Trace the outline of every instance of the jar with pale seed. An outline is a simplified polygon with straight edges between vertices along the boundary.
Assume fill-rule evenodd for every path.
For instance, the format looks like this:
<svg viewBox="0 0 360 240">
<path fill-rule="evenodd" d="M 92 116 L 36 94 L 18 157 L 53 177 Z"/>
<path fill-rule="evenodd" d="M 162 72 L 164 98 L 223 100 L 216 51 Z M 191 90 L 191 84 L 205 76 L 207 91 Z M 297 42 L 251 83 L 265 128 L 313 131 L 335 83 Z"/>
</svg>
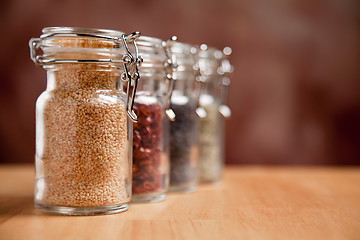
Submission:
<svg viewBox="0 0 360 240">
<path fill-rule="evenodd" d="M 225 119 L 227 116 L 220 111 L 222 106 L 228 108 L 225 104 L 225 100 L 227 93 L 223 91 L 226 90 L 222 85 L 222 81 L 225 77 L 225 69 L 223 69 L 222 62 L 225 56 L 220 50 L 210 47 L 203 43 L 198 49 L 196 57 L 202 80 L 202 85 L 200 95 L 199 105 L 206 111 L 206 117 L 200 119 L 199 126 L 199 176 L 200 182 L 207 183 L 214 183 L 220 181 L 222 176 L 224 161 L 224 129 Z"/>
<path fill-rule="evenodd" d="M 41 94 L 36 103 L 36 168 L 35 207 L 42 211 L 70 215 L 84 215 L 116 213 L 128 209 L 131 198 L 131 141 L 132 123 L 127 116 L 126 95 L 123 91 L 123 84 L 120 77 L 123 71 L 122 64 L 103 62 L 97 64 L 95 60 L 107 58 L 122 59 L 124 52 L 117 41 L 122 33 L 117 31 L 93 29 L 73 28 L 45 28 L 41 37 L 33 47 L 38 44 L 43 52 L 41 57 L 34 58 L 35 62 L 42 66 L 47 72 L 47 90 Z M 49 63 L 44 61 L 51 58 L 56 61 Z"/>
</svg>

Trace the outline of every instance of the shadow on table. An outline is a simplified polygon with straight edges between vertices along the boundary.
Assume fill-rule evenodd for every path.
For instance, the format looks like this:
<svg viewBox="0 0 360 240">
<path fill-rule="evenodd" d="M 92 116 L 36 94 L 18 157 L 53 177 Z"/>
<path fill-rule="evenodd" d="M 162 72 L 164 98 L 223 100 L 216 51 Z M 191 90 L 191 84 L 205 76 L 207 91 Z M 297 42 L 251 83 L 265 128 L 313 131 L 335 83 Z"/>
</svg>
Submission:
<svg viewBox="0 0 360 240">
<path fill-rule="evenodd" d="M 33 197 L 31 196 L 8 196 L 0 195 L 0 224 L 10 218 L 16 215 L 38 215 L 39 213 L 34 209 L 33 202 Z"/>
</svg>

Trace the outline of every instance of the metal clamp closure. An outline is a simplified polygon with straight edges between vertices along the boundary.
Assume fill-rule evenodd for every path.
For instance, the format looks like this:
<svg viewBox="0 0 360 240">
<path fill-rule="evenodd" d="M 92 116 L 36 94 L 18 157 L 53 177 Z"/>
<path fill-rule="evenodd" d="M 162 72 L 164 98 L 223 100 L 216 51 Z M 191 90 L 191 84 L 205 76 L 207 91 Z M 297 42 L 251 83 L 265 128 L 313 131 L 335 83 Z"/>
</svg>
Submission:
<svg viewBox="0 0 360 240">
<path fill-rule="evenodd" d="M 205 86 L 205 82 L 206 82 L 204 77 L 199 74 L 196 76 L 197 90 L 197 105 L 196 112 L 198 116 L 198 117 L 202 118 L 202 119 L 207 117 L 207 113 L 205 109 L 200 105 L 200 99 L 201 95 L 204 91 Z"/>
<path fill-rule="evenodd" d="M 221 87 L 220 94 L 220 104 L 218 109 L 222 116 L 226 118 L 232 117 L 231 116 L 231 111 L 229 107 L 227 106 L 226 101 L 227 103 L 228 89 L 230 84 L 230 80 L 229 77 L 226 76 L 222 78 L 220 83 Z"/>
<path fill-rule="evenodd" d="M 39 38 L 31 38 L 29 42 L 30 52 L 30 57 L 33 62 L 37 65 L 42 65 L 40 64 L 39 63 L 37 54 L 37 50 L 40 49 L 40 45 L 41 39 Z"/>
<path fill-rule="evenodd" d="M 225 118 L 230 118 L 231 116 L 231 111 L 227 104 L 228 91 L 230 83 L 231 83 L 229 76 L 233 71 L 233 67 L 230 63 L 228 59 L 224 58 L 221 63 L 221 67 L 217 70 L 224 76 L 221 77 L 220 86 L 219 107 L 218 109 L 221 115 Z M 227 56 L 231 54 L 231 48 L 227 47 L 225 47 L 223 51 L 223 53 Z"/>
<path fill-rule="evenodd" d="M 166 76 L 168 82 L 167 86 L 168 86 L 166 94 L 165 105 L 165 113 L 169 120 L 174 121 L 176 116 L 174 112 L 170 107 L 171 100 L 172 94 L 174 87 L 173 72 L 177 67 L 172 58 L 172 56 L 170 50 L 168 46 L 169 41 L 174 41 L 177 39 L 173 37 L 166 42 L 163 42 L 163 47 L 167 60 L 164 64 Z"/>
<path fill-rule="evenodd" d="M 143 61 L 142 57 L 138 55 L 138 49 L 135 40 L 140 36 L 140 32 L 137 31 L 129 35 L 122 34 L 121 38 L 122 42 L 127 53 L 124 55 L 123 59 L 125 72 L 121 75 L 121 79 L 126 82 L 128 80 L 127 90 L 127 94 L 126 105 L 127 113 L 130 118 L 133 122 L 137 122 L 137 117 L 133 109 L 134 102 L 137 85 L 139 80 L 140 76 L 138 68 Z M 131 53 L 128 47 L 128 43 L 134 44 L 135 56 Z"/>
<path fill-rule="evenodd" d="M 193 66 L 193 73 L 195 77 L 196 81 L 196 106 L 197 104 L 196 113 L 200 119 L 201 117 L 202 119 L 207 117 L 207 113 L 205 109 L 200 105 L 200 98 L 202 93 L 203 93 L 206 86 L 206 78 L 203 76 L 202 76 L 200 67 L 198 61 L 194 61 L 196 62 Z M 196 52 L 196 48 L 193 48 L 192 52 L 191 50 L 191 54 L 195 54 Z"/>
</svg>

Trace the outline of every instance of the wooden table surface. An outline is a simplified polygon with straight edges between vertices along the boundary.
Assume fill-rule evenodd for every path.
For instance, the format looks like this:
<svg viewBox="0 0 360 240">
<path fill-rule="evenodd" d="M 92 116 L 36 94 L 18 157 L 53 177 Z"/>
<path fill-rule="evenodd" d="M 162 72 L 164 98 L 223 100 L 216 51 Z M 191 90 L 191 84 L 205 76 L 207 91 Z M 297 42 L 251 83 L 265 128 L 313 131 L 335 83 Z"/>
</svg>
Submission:
<svg viewBox="0 0 360 240">
<path fill-rule="evenodd" d="M 61 216 L 44 214 L 33 208 L 34 166 L 0 165 L 0 240 L 15 239 L 37 240 L 48 239 L 55 240 L 80 239 L 197 239 L 239 239 L 243 240 L 248 239 L 360 239 L 360 167 L 319 168 L 279 167 L 226 167 L 223 182 L 216 185 L 202 185 L 197 192 L 185 194 L 171 194 L 166 201 L 159 203 L 132 205 L 127 212 L 110 215 L 78 217 Z"/>
</svg>

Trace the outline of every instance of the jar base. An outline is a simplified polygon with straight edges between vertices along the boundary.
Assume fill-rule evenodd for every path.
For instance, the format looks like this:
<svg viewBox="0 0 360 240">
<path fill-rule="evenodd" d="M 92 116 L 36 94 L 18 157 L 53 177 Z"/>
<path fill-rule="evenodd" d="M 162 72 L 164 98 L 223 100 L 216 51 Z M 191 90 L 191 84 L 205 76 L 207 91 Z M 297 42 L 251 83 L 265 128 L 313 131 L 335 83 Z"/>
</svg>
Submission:
<svg viewBox="0 0 360 240">
<path fill-rule="evenodd" d="M 166 199 L 166 193 L 157 193 L 153 194 L 149 194 L 137 195 L 132 195 L 132 203 L 151 203 L 158 202 L 162 201 Z"/>
<path fill-rule="evenodd" d="M 116 205 L 105 206 L 93 207 L 74 207 L 56 206 L 44 205 L 46 204 L 35 203 L 34 205 L 36 209 L 46 213 L 62 215 L 80 216 L 93 215 L 97 215 L 112 214 L 119 213 L 125 211 L 129 208 L 129 203 L 125 203 Z"/>
<path fill-rule="evenodd" d="M 170 187 L 169 191 L 172 192 L 184 192 L 182 193 L 186 192 L 188 193 L 193 192 L 197 190 L 197 185 L 184 186 L 180 185 L 181 186 L 170 186 Z"/>
<path fill-rule="evenodd" d="M 200 178 L 200 183 L 209 184 L 219 184 L 221 182 L 221 178 L 216 178 L 212 179 L 206 178 Z"/>
</svg>

